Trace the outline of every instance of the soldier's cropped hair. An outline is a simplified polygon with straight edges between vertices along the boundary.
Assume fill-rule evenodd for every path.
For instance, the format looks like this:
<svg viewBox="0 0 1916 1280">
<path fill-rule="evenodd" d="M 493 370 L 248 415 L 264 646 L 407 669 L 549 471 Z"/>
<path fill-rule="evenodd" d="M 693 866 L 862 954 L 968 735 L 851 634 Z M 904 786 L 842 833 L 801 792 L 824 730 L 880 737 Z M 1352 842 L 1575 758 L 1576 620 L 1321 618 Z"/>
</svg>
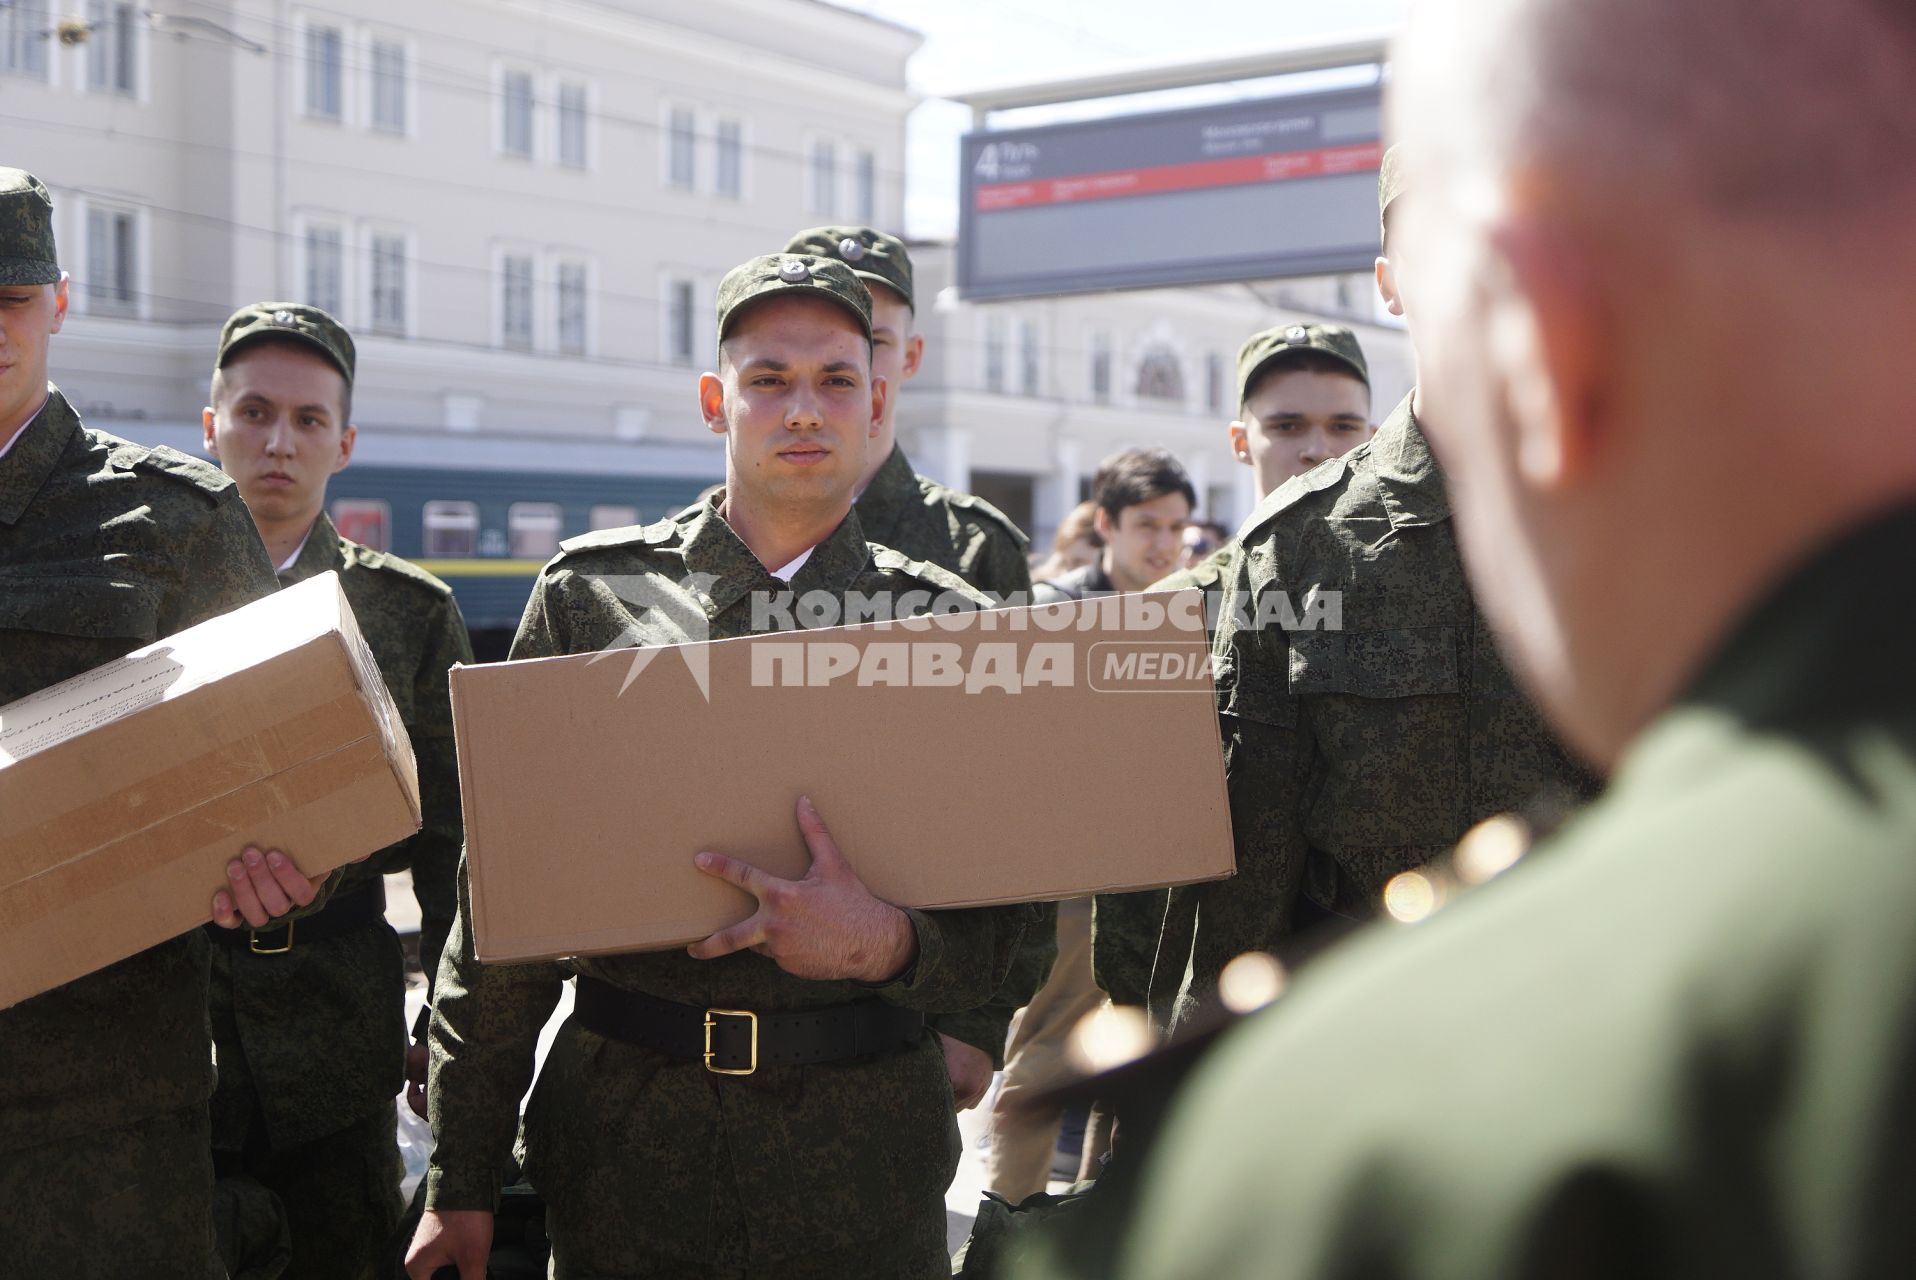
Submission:
<svg viewBox="0 0 1916 1280">
<path fill-rule="evenodd" d="M 297 339 L 283 338 L 268 335 L 249 339 L 243 350 L 235 350 L 230 358 L 237 359 L 256 347 L 270 344 L 278 345 L 311 357 L 329 369 L 334 368 L 312 345 Z M 226 391 L 224 367 L 215 367 L 210 382 L 208 405 L 218 410 Z M 341 382 L 338 426 L 342 429 L 352 424 L 352 388 L 342 377 Z"/>
<path fill-rule="evenodd" d="M 1916 186 L 1916 4 L 1904 0 L 1452 0 L 1424 7 L 1423 21 L 1456 24 L 1446 37 L 1466 65 L 1471 103 L 1437 164 L 1462 163 L 1473 148 L 1505 161 L 1576 174 L 1589 190 L 1675 197 L 1722 216 L 1812 215 L 1825 219 L 1872 215 L 1907 202 Z"/>
<path fill-rule="evenodd" d="M 1196 491 L 1185 470 L 1172 454 L 1161 448 L 1139 448 L 1125 451 L 1106 459 L 1100 466 L 1093 483 L 1093 500 L 1115 523 L 1125 509 L 1174 493 L 1181 493 L 1195 511 L 1197 504 Z"/>
</svg>

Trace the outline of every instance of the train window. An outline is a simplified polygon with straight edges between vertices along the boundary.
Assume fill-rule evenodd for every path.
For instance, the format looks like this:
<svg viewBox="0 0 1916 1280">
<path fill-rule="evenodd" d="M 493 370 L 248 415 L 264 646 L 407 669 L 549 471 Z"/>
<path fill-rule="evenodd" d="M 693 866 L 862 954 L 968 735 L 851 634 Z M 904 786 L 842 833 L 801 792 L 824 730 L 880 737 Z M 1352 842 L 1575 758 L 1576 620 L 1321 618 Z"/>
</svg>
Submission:
<svg viewBox="0 0 1916 1280">
<path fill-rule="evenodd" d="M 468 558 L 476 555 L 479 535 L 479 514 L 476 502 L 435 500 L 425 502 L 423 516 L 423 554 L 425 558 Z"/>
<path fill-rule="evenodd" d="M 389 503 L 382 500 L 341 498 L 334 501 L 331 506 L 332 519 L 341 536 L 375 550 L 388 551 L 391 546 L 391 515 Z"/>
<path fill-rule="evenodd" d="M 521 502 L 510 505 L 508 515 L 511 557 L 523 559 L 547 559 L 557 554 L 562 535 L 563 519 L 561 506 L 554 503 Z"/>
<path fill-rule="evenodd" d="M 637 525 L 641 522 L 639 508 L 633 505 L 611 504 L 593 505 L 590 510 L 590 527 L 593 531 Z"/>
</svg>

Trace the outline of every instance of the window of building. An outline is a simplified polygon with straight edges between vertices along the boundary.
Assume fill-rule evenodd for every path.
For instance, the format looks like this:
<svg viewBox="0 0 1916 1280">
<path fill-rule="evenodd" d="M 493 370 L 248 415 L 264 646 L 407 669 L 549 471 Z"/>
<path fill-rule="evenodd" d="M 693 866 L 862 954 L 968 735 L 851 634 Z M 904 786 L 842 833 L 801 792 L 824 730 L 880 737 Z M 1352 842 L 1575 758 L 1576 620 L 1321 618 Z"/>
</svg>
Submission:
<svg viewBox="0 0 1916 1280">
<path fill-rule="evenodd" d="M 1037 324 L 1028 318 L 1019 321 L 1020 390 L 1026 397 L 1039 395 L 1041 375 L 1039 334 Z"/>
<path fill-rule="evenodd" d="M 557 105 L 558 135 L 558 161 L 563 166 L 576 169 L 588 168 L 588 146 L 589 95 L 586 85 L 574 82 L 559 86 Z"/>
<path fill-rule="evenodd" d="M 559 262 L 555 272 L 557 335 L 558 350 L 565 355 L 583 356 L 588 353 L 588 272 L 585 264 L 577 262 Z"/>
<path fill-rule="evenodd" d="M 135 216 L 131 212 L 95 207 L 87 211 L 87 308 L 94 314 L 132 316 L 138 314 L 137 267 L 137 228 Z"/>
<path fill-rule="evenodd" d="M 382 500 L 340 498 L 333 501 L 331 511 L 332 520 L 341 536 L 376 550 L 390 551 L 391 515 L 389 504 Z"/>
<path fill-rule="evenodd" d="M 480 523 L 477 503 L 466 501 L 431 500 L 425 503 L 423 513 L 423 558 L 470 558 L 477 554 Z"/>
<path fill-rule="evenodd" d="M 638 525 L 640 521 L 640 510 L 636 505 L 616 504 L 600 504 L 590 507 L 589 520 L 592 531 Z"/>
<path fill-rule="evenodd" d="M 375 233 L 370 240 L 370 303 L 369 328 L 375 332 L 404 337 L 407 330 L 408 301 L 407 292 L 408 256 L 405 236 L 396 234 Z"/>
<path fill-rule="evenodd" d="M 1148 350 L 1140 361 L 1136 393 L 1140 398 L 1179 403 L 1184 403 L 1185 397 L 1181 363 L 1174 352 L 1161 347 Z"/>
<path fill-rule="evenodd" d="M 1206 357 L 1206 411 L 1215 415 L 1223 413 L 1226 394 L 1226 378 L 1224 357 L 1216 352 L 1209 352 Z"/>
<path fill-rule="evenodd" d="M 371 94 L 370 121 L 373 129 L 400 134 L 408 130 L 408 59 L 406 46 L 398 41 L 374 39 L 371 44 L 369 61 Z"/>
<path fill-rule="evenodd" d="M 92 90 L 132 95 L 137 92 L 135 56 L 139 14 L 137 5 L 129 3 L 114 3 L 107 0 L 89 0 L 87 7 L 89 33 L 87 42 L 88 86 Z"/>
<path fill-rule="evenodd" d="M 987 390 L 994 393 L 1003 393 L 1006 389 L 1006 327 L 1003 315 L 994 313 L 987 315 L 985 323 L 985 381 Z"/>
<path fill-rule="evenodd" d="M 510 70 L 503 73 L 501 80 L 501 123 L 500 146 L 503 153 L 530 159 L 533 153 L 535 102 L 534 78 L 530 72 Z"/>
<path fill-rule="evenodd" d="M 508 510 L 508 526 L 511 557 L 518 559 L 549 559 L 558 553 L 563 527 L 562 507 L 555 503 L 520 502 L 511 504 Z"/>
<path fill-rule="evenodd" d="M 687 365 L 692 364 L 695 350 L 695 312 L 694 287 L 691 281 L 675 280 L 669 283 L 667 291 L 667 358 L 672 364 Z"/>
<path fill-rule="evenodd" d="M 305 303 L 322 309 L 337 317 L 343 315 L 344 244 L 342 231 L 336 226 L 312 225 L 307 227 L 303 241 L 305 261 Z"/>
<path fill-rule="evenodd" d="M 529 351 L 534 343 L 534 263 L 530 255 L 506 254 L 500 260 L 500 338 L 502 345 Z"/>
<path fill-rule="evenodd" d="M 12 4 L 0 5 L 0 71 L 45 79 L 48 72 L 49 29 L 53 26 L 48 13 L 48 0 L 13 0 Z"/>
<path fill-rule="evenodd" d="M 721 120 L 716 124 L 715 189 L 720 196 L 737 199 L 742 196 L 743 145 L 741 123 L 735 120 Z"/>
<path fill-rule="evenodd" d="M 693 190 L 696 182 L 696 116 L 690 108 L 674 107 L 669 112 L 667 143 L 667 180 L 671 186 L 684 190 Z"/>
<path fill-rule="evenodd" d="M 1112 353 L 1111 340 L 1108 334 L 1100 332 L 1092 335 L 1090 347 L 1090 380 L 1092 400 L 1096 403 L 1105 404 L 1110 402 L 1112 389 Z"/>
<path fill-rule="evenodd" d="M 871 150 L 862 150 L 857 153 L 854 166 L 854 216 L 858 222 L 868 225 L 876 222 L 876 156 Z"/>
<path fill-rule="evenodd" d="M 305 33 L 306 73 L 306 114 L 311 117 L 337 121 L 342 117 L 344 95 L 343 86 L 343 45 L 341 31 L 337 27 L 308 26 Z"/>
<path fill-rule="evenodd" d="M 812 213 L 829 217 L 835 215 L 837 178 L 837 151 L 834 143 L 827 141 L 815 141 L 811 147 L 808 188 L 808 205 Z"/>
</svg>

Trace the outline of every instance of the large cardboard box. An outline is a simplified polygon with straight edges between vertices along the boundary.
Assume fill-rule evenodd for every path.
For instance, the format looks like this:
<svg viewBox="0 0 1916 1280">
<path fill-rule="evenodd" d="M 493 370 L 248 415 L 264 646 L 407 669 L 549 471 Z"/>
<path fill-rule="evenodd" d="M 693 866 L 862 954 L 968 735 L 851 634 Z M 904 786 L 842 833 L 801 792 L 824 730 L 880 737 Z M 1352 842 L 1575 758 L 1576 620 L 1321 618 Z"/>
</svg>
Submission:
<svg viewBox="0 0 1916 1280">
<path fill-rule="evenodd" d="M 247 844 L 285 850 L 309 876 L 325 872 L 404 838 L 420 827 L 418 789 L 410 743 L 334 574 L 328 573 L 153 644 L 0 709 L 0 1007 L 6 1007 L 208 922 L 213 894 L 226 884 L 225 865 Z"/>
<path fill-rule="evenodd" d="M 800 876 L 810 860 L 793 818 L 796 798 L 809 794 L 851 863 L 875 894 L 900 905 L 945 909 L 1223 878 L 1235 869 L 1213 690 L 1198 592 L 1022 608 L 454 669 L 452 683 L 477 955 L 492 962 L 684 945 L 751 914 L 750 896 L 694 869 L 693 855 L 706 849 L 737 855 L 779 875 Z"/>
</svg>

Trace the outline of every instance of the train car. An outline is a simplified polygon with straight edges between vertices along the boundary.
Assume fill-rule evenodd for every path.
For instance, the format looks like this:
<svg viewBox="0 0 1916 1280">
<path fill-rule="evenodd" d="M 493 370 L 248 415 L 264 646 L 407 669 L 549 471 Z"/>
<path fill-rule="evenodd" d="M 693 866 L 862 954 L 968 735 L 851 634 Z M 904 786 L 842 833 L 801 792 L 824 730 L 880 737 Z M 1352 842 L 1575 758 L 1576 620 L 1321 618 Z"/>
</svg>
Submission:
<svg viewBox="0 0 1916 1280">
<path fill-rule="evenodd" d="M 533 578 L 567 537 L 596 529 L 653 522 L 691 504 L 706 486 L 722 482 L 722 477 L 661 477 L 621 474 L 402 466 L 357 461 L 331 480 L 328 507 L 341 534 L 370 546 L 391 551 L 420 565 L 451 584 L 470 629 L 479 661 L 503 660 L 528 598 Z"/>
</svg>

